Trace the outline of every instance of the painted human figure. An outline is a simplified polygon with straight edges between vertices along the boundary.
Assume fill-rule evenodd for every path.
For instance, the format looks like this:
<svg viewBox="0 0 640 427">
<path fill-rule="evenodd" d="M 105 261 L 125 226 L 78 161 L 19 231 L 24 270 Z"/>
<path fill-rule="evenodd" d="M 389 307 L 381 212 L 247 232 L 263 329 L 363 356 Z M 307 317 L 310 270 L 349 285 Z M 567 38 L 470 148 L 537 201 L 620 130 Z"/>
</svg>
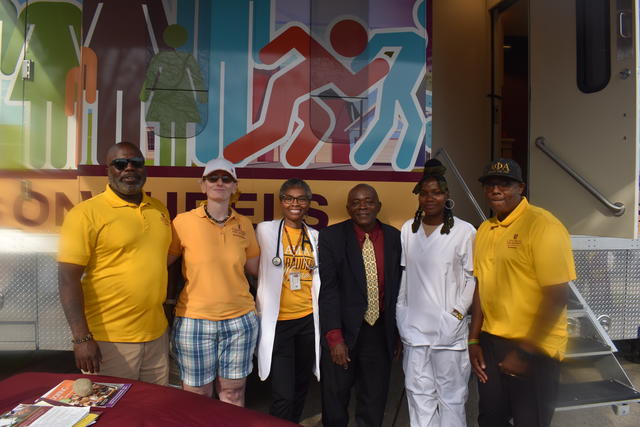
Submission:
<svg viewBox="0 0 640 427">
<path fill-rule="evenodd" d="M 79 39 L 81 19 L 80 9 L 72 3 L 42 2 L 31 2 L 19 11 L 18 22 L 7 42 L 3 41 L 2 70 L 3 74 L 10 75 L 14 73 L 19 62 L 24 58 L 33 60 L 34 78 L 18 81 L 12 87 L 10 100 L 28 102 L 30 113 L 24 117 L 29 130 L 28 137 L 24 142 L 26 146 L 24 163 L 29 167 L 38 168 L 58 168 L 73 167 L 74 153 L 67 153 L 67 121 L 64 110 L 65 104 L 65 94 L 60 88 L 65 86 L 66 74 L 72 68 L 78 65 L 78 58 L 73 41 Z"/>
<path fill-rule="evenodd" d="M 251 121 L 250 92 L 247 83 L 251 78 L 251 72 L 254 62 L 259 62 L 258 51 L 270 41 L 271 10 L 271 0 L 211 0 L 210 5 L 200 2 L 200 10 L 208 12 L 206 25 L 201 21 L 200 26 L 209 30 L 200 32 L 199 46 L 210 46 L 208 67 L 203 70 L 204 78 L 209 81 L 209 101 L 207 105 L 207 124 L 203 127 L 199 126 L 195 152 L 197 159 L 207 159 L 220 157 L 222 149 L 245 134 Z"/>
<path fill-rule="evenodd" d="M 98 59 L 97 87 L 98 91 L 97 157 L 100 164 L 104 161 L 108 148 L 116 142 L 122 140 L 130 141 L 138 145 L 142 138 L 141 123 L 141 104 L 139 96 L 146 74 L 147 66 L 158 50 L 167 49 L 161 36 L 168 24 L 163 5 L 164 2 L 145 0 L 112 0 L 108 1 L 84 0 L 83 7 L 84 46 L 92 48 Z"/>
<path fill-rule="evenodd" d="M 331 87 L 346 96 L 356 96 L 366 91 L 385 76 L 389 69 L 389 64 L 386 59 L 376 58 L 355 74 L 301 27 L 290 26 L 260 51 L 260 58 L 264 64 L 276 66 L 290 60 L 293 50 L 303 58 L 292 62 L 277 73 L 268 86 L 261 117 L 257 125 L 252 131 L 225 147 L 224 156 L 232 162 L 244 164 L 275 147 L 283 146 L 284 156 L 280 159 L 286 166 L 305 167 L 320 147 L 320 141 L 331 133 L 334 119 L 327 106 L 309 96 L 314 92 Z M 333 26 L 330 33 L 331 45 L 336 52 L 345 57 L 355 57 L 367 48 L 367 31 L 358 22 L 351 20 L 341 20 Z M 313 116 L 313 127 L 310 121 Z"/>
<path fill-rule="evenodd" d="M 146 114 L 146 122 L 160 122 L 160 165 L 171 165 L 190 166 L 187 162 L 186 149 L 187 127 L 187 123 L 198 123 L 202 120 L 195 101 L 206 103 L 208 98 L 206 88 L 196 59 L 189 53 L 176 49 L 186 43 L 188 36 L 186 29 L 179 25 L 170 25 L 164 30 L 163 38 L 166 44 L 174 49 L 159 52 L 151 61 L 140 95 L 140 101 L 147 102 L 153 92 Z M 175 149 L 173 155 L 171 143 L 171 139 L 175 139 Z"/>
<path fill-rule="evenodd" d="M 380 152 L 389 141 L 396 130 L 397 116 L 402 116 L 403 126 L 397 144 L 392 162 L 393 168 L 397 170 L 412 170 L 424 139 L 426 119 L 421 105 L 416 97 L 416 93 L 425 73 L 426 42 L 425 37 L 426 8 L 425 1 L 418 0 L 414 9 L 414 21 L 417 28 L 409 28 L 403 31 L 386 32 L 380 31 L 373 35 L 369 43 L 369 52 L 391 49 L 397 52 L 395 60 L 385 80 L 384 89 L 380 91 L 376 117 L 370 126 L 352 148 L 350 155 L 352 165 L 359 169 L 366 169 L 372 164 Z M 366 59 L 366 52 L 353 60 L 354 62 Z"/>
<path fill-rule="evenodd" d="M 98 63 L 95 53 L 92 49 L 83 46 L 80 50 L 80 65 L 69 70 L 66 77 L 65 90 L 65 114 L 70 117 L 75 115 L 76 123 L 76 143 L 80 143 L 85 134 L 84 102 L 91 104 L 95 103 L 97 96 L 96 80 Z M 79 163 L 87 163 L 87 158 L 92 154 L 85 150 Z"/>
</svg>

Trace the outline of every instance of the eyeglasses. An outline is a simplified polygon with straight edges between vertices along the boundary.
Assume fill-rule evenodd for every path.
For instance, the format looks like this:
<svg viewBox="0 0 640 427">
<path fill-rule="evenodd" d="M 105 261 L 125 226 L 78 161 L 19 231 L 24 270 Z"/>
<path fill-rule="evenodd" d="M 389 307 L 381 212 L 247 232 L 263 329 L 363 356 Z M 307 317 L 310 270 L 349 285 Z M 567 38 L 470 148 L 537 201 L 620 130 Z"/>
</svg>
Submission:
<svg viewBox="0 0 640 427">
<path fill-rule="evenodd" d="M 299 204 L 301 205 L 305 205 L 309 203 L 309 199 L 305 196 L 293 197 L 294 196 L 284 195 L 286 196 L 281 196 L 280 199 L 283 203 L 287 204 L 291 204 L 295 201 Z"/>
<path fill-rule="evenodd" d="M 224 184 L 229 184 L 235 182 L 234 178 L 232 176 L 228 175 L 224 174 L 226 175 L 209 175 L 205 177 L 203 177 L 203 180 L 205 180 L 210 183 L 216 183 L 219 179 L 220 181 L 221 179 Z"/>
<path fill-rule="evenodd" d="M 496 186 L 501 190 L 506 190 L 510 188 L 515 184 L 518 182 L 513 180 L 507 179 L 489 179 L 491 180 L 487 180 L 482 183 L 484 189 L 491 189 Z"/>
<path fill-rule="evenodd" d="M 134 157 L 132 158 L 118 158 L 111 161 L 110 165 L 115 167 L 117 170 L 122 171 L 129 165 L 127 164 L 132 164 L 134 168 L 142 168 L 145 163 L 145 159 L 142 157 Z"/>
</svg>

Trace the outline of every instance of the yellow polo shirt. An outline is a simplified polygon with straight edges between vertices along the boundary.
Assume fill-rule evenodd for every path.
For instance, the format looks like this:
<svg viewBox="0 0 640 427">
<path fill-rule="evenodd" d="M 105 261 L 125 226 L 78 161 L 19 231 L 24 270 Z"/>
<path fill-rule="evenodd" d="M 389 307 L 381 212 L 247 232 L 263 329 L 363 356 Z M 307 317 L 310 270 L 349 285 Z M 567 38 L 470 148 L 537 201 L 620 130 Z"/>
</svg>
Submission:
<svg viewBox="0 0 640 427">
<path fill-rule="evenodd" d="M 239 317 L 255 309 L 255 302 L 249 291 L 249 285 L 244 274 L 244 267 L 247 259 L 259 256 L 260 251 L 253 227 L 249 219 L 232 210 L 232 214 L 223 227 L 211 222 L 204 211 L 204 205 L 190 211 L 178 215 L 173 222 L 173 238 L 169 252 L 177 256 L 183 255 L 182 270 L 186 285 L 180 294 L 176 307 L 176 316 L 216 321 Z"/>
<path fill-rule="evenodd" d="M 168 327 L 162 304 L 166 298 L 167 276 L 166 259 L 171 237 L 169 213 L 161 202 L 144 194 L 141 205 L 126 202 L 116 195 L 107 184 L 104 192 L 75 206 L 66 216 L 61 230 L 59 251 L 57 261 L 85 266 L 84 274 L 81 280 L 84 297 L 85 313 L 89 328 L 96 340 L 114 342 L 147 342 L 160 337 Z"/>
<path fill-rule="evenodd" d="M 474 274 L 478 280 L 478 288 L 484 318 L 482 330 L 491 334 L 510 339 L 520 339 L 526 337 L 531 327 L 542 298 L 542 287 L 568 282 L 576 278 L 574 262 L 569 234 L 564 226 L 549 212 L 541 208 L 531 205 L 524 197 L 514 211 L 502 221 L 494 217 L 483 222 L 477 232 L 474 250 Z M 550 356 L 561 360 L 564 356 L 567 340 L 567 322 L 565 309 L 544 341 L 538 344 Z"/>
</svg>

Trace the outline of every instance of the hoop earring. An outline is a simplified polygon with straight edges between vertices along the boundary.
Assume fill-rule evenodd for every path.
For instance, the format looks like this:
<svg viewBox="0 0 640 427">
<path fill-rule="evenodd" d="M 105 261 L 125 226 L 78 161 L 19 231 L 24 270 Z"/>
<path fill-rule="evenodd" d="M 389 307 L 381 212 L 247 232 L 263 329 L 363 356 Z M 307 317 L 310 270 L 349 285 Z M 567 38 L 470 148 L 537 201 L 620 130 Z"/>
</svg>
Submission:
<svg viewBox="0 0 640 427">
<path fill-rule="evenodd" d="M 445 209 L 452 210 L 455 206 L 455 202 L 454 200 L 449 198 L 449 199 L 446 200 L 444 204 Z"/>
</svg>

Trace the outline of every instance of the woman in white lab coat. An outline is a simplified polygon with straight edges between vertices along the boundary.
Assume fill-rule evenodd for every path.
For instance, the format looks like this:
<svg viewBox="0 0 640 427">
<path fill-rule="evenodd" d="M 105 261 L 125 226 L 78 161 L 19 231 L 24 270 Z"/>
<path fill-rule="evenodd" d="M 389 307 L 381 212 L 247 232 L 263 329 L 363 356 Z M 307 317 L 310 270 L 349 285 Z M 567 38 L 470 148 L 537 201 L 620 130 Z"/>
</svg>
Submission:
<svg viewBox="0 0 640 427">
<path fill-rule="evenodd" d="M 259 377 L 264 380 L 271 375 L 272 393 L 270 414 L 297 423 L 301 416 L 310 380 L 313 374 L 320 378 L 319 367 L 320 345 L 318 311 L 318 300 L 320 281 L 317 266 L 317 244 L 318 232 L 304 223 L 303 219 L 309 207 L 312 195 L 310 188 L 303 180 L 293 178 L 286 181 L 281 187 L 279 196 L 283 219 L 261 222 L 257 228 L 257 237 L 261 250 L 256 304 L 260 321 L 260 333 L 257 346 Z"/>
<path fill-rule="evenodd" d="M 438 160 L 432 159 L 426 163 L 423 176 L 413 191 L 418 195 L 419 208 L 413 220 L 408 221 L 402 226 L 401 237 L 403 251 L 402 262 L 405 268 L 397 304 L 397 324 L 404 346 L 403 363 L 411 426 L 466 426 L 465 406 L 470 367 L 467 351 L 468 321 L 467 312 L 471 304 L 475 285 L 472 252 L 475 229 L 472 225 L 454 216 L 452 210 L 454 203 L 449 197 L 448 185 L 444 175 L 446 169 Z"/>
</svg>

